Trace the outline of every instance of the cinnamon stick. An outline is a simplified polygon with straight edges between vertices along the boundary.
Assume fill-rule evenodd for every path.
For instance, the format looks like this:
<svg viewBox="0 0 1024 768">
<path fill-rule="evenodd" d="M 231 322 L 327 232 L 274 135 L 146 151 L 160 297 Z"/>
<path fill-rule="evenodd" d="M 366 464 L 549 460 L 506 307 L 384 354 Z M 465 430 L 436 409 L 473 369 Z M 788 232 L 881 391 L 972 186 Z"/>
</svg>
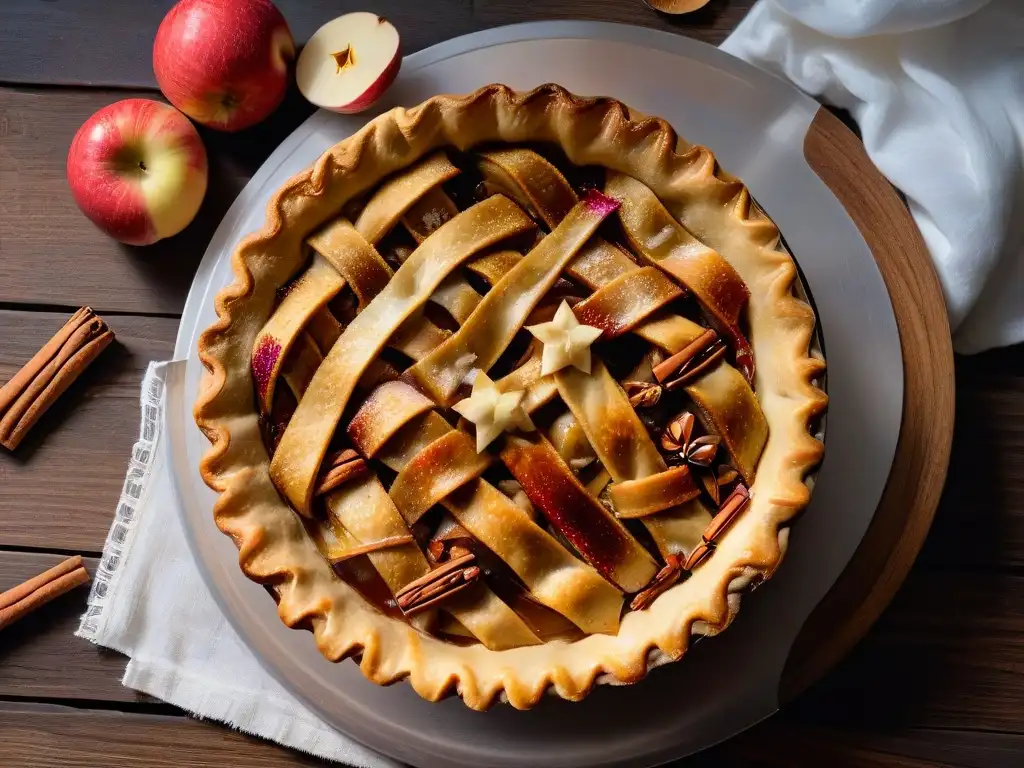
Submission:
<svg viewBox="0 0 1024 768">
<path fill-rule="evenodd" d="M 88 366 L 115 338 L 103 320 L 94 314 L 91 308 L 83 307 L 76 312 L 60 330 L 0 391 L 0 445 L 13 451 L 42 415 Z"/>
<path fill-rule="evenodd" d="M 73 556 L 45 572 L 5 592 L 0 595 L 0 630 L 54 599 L 79 586 L 88 582 L 90 577 L 83 564 L 81 556 Z"/>
</svg>

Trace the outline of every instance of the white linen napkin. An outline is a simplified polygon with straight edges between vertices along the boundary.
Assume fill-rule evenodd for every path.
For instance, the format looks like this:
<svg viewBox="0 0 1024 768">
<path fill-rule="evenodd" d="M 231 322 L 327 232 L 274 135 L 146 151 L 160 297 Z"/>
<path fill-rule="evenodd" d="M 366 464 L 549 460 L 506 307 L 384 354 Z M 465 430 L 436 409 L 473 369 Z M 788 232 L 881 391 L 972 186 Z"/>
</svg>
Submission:
<svg viewBox="0 0 1024 768">
<path fill-rule="evenodd" d="M 903 192 L 935 262 L 945 294 L 956 350 L 967 353 L 1024 341 L 1024 2 L 1017 0 L 761 0 L 721 47 L 725 50 L 788 79 L 807 93 L 850 111 L 858 123 L 867 152 L 886 177 Z"/>
<path fill-rule="evenodd" d="M 227 622 L 207 588 L 185 538 L 175 500 L 161 436 L 167 363 L 152 363 L 142 385 L 140 437 L 134 447 L 123 491 L 77 635 L 130 656 L 122 684 L 176 705 L 200 717 L 217 720 L 239 729 L 324 758 L 363 768 L 396 768 L 400 765 L 368 749 L 328 726 L 285 691 L 258 663 Z"/>
</svg>

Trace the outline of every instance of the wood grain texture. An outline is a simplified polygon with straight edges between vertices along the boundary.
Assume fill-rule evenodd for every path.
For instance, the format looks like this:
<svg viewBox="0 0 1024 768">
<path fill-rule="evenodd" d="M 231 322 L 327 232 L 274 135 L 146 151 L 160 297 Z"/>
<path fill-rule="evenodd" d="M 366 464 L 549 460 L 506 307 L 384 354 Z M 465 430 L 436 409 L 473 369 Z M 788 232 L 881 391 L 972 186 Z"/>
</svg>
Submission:
<svg viewBox="0 0 1024 768">
<path fill-rule="evenodd" d="M 127 659 L 121 654 L 101 648 L 74 636 L 80 617 L 85 611 L 89 588 L 82 587 L 41 608 L 0 633 L 0 697 L 117 701 L 122 702 L 153 702 L 151 698 L 120 685 Z M 61 561 L 62 555 L 38 553 L 0 552 L 0 592 L 21 583 Z M 90 574 L 95 574 L 98 562 L 95 558 L 85 558 L 85 565 Z"/>
<path fill-rule="evenodd" d="M 269 147 L 254 138 L 255 158 L 247 141 L 233 146 L 233 154 L 221 149 L 229 143 L 224 135 L 204 136 L 210 160 L 210 186 L 198 217 L 182 234 L 145 248 L 122 245 L 105 236 L 78 211 L 67 184 L 65 170 L 68 147 L 78 126 L 98 109 L 121 98 L 153 95 L 133 92 L 63 91 L 57 99 L 48 91 L 0 88 L 0 233 L 0 302 L 60 305 L 64 306 L 90 304 L 99 312 L 180 313 L 195 270 L 218 223 L 251 173 L 285 134 Z M 274 126 L 260 127 L 260 137 L 268 141 L 274 139 Z"/>
<path fill-rule="evenodd" d="M 822 107 L 817 114 L 806 136 L 804 150 L 808 163 L 842 203 L 866 241 L 885 280 L 894 309 L 904 356 L 904 414 L 894 461 L 879 508 L 851 562 L 832 589 L 805 624 L 791 652 L 781 684 L 781 696 L 787 701 L 820 677 L 858 641 L 886 607 L 915 560 L 931 524 L 946 477 L 954 424 L 954 375 L 952 347 L 942 291 L 921 234 L 894 189 L 871 162 L 861 142 L 833 115 Z"/>
<path fill-rule="evenodd" d="M 32 703 L 0 702 L 0 747 L 12 766 L 40 768 L 93 768 L 114 765 L 130 768 L 202 768 L 243 765 L 249 768 L 280 768 L 296 766 L 326 766 L 331 764 L 210 723 L 172 716 L 131 714 Z M 774 718 L 740 737 L 693 758 L 671 764 L 676 768 L 697 768 L 731 766 L 762 768 L 827 765 L 833 768 L 937 768 L 955 764 L 967 768 L 1017 768 L 1024 739 L 1015 735 L 920 731 L 902 737 L 876 731 L 845 730 L 799 725 L 786 718 Z"/>
<path fill-rule="evenodd" d="M 95 87 L 156 88 L 151 61 L 152 42 L 160 21 L 175 0 L 133 0 L 130 14 L 119 3 L 88 0 L 62 0 L 58 3 L 41 0 L 5 0 L 0 11 L 0 83 L 86 85 Z M 638 0 L 547 0 L 541 4 L 508 0 L 435 0 L 415 3 L 408 0 L 379 0 L 369 4 L 360 0 L 276 0 L 298 44 L 303 44 L 321 24 L 345 12 L 371 10 L 392 20 L 401 32 L 404 53 L 411 53 L 447 39 L 494 26 L 534 20 L 579 19 L 619 22 L 678 32 L 718 45 L 746 13 L 754 0 L 715 0 L 698 12 L 675 18 L 657 13 Z"/>
<path fill-rule="evenodd" d="M 703 9 L 687 14 L 674 16 L 658 13 L 639 0 L 547 0 L 533 3 L 514 0 L 474 0 L 474 19 L 487 27 L 527 21 L 541 21 L 557 19 L 603 21 L 629 24 L 678 33 L 715 45 L 720 44 L 736 26 L 753 4 L 752 0 L 712 0 Z"/>
<path fill-rule="evenodd" d="M 995 573 L 962 573 L 915 570 L 886 614 L 850 657 L 788 710 L 787 719 L 810 726 L 882 732 L 895 737 L 925 730 L 964 729 L 1024 734 L 1024 643 L 1024 576 Z M 125 657 L 99 649 L 73 635 L 87 598 L 84 589 L 44 608 L 0 634 L 0 698 L 133 702 L 152 701 L 120 686 Z M 20 582 L 60 560 L 59 555 L 0 552 L 0 590 Z M 96 560 L 88 560 L 88 568 L 95 573 Z"/>
<path fill-rule="evenodd" d="M 85 710 L 56 705 L 0 702 L 0 755 L 5 761 L 2 765 L 20 768 L 101 768 L 210 768 L 214 766 L 244 766 L 248 768 L 275 768 L 334 765 L 212 723 L 174 716 L 130 714 L 113 711 Z"/>
<path fill-rule="evenodd" d="M 675 762 L 675 768 L 738 766 L 746 768 L 822 768 L 936 768 L 954 766 L 962 768 L 1020 768 L 1020 755 L 1024 752 L 1024 737 L 1014 734 L 984 733 L 921 729 L 892 732 L 854 727 L 835 728 L 812 725 L 781 714 L 728 742 L 688 761 Z"/>
<path fill-rule="evenodd" d="M 61 0 L 57 3 L 43 0 L 4 0 L 0 17 L 0 82 L 82 85 L 135 88 L 156 88 L 152 65 L 152 45 L 158 25 L 175 0 L 131 0 L 129 13 L 124 3 L 89 0 Z M 472 19 L 472 4 L 467 0 L 434 0 L 414 3 L 407 0 L 376 0 L 372 3 L 358 0 L 276 0 L 298 44 L 304 43 L 322 23 L 346 12 L 370 10 L 394 20 L 402 35 L 403 48 L 407 53 L 480 28 Z"/>
<path fill-rule="evenodd" d="M 178 323 L 177 319 L 122 316 L 105 316 L 117 339 L 46 413 L 15 452 L 0 451 L 0 546 L 49 548 L 99 553 L 120 495 L 130 451 L 138 435 L 140 382 L 150 361 L 170 358 Z M 65 314 L 0 310 L 0 380 L 6 381 L 67 320 Z"/>
<path fill-rule="evenodd" d="M 795 703 L 792 713 L 802 721 L 826 724 L 832 727 L 878 728 L 894 733 L 907 728 L 967 729 L 1024 734 L 1024 576 L 998 573 L 938 572 L 920 569 L 913 571 L 885 615 L 857 647 L 829 676 Z"/>
<path fill-rule="evenodd" d="M 916 567 L 969 569 L 974 570 L 1019 569 L 1024 565 L 1024 345 L 956 359 L 956 419 L 949 475 L 933 526 Z"/>
</svg>

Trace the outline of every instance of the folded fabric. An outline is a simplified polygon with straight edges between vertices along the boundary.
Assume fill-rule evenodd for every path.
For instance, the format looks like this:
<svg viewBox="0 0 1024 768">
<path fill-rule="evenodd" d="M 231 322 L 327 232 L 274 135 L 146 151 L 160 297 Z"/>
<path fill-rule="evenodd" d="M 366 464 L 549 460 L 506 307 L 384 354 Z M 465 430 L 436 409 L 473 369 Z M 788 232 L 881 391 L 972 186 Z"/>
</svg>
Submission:
<svg viewBox="0 0 1024 768">
<path fill-rule="evenodd" d="M 397 768 L 398 764 L 366 748 L 330 727 L 293 698 L 264 670 L 231 628 L 206 586 L 185 537 L 161 438 L 165 372 L 169 363 L 157 363 L 150 366 L 142 386 L 140 438 L 135 445 L 122 494 L 95 579 L 88 607 L 76 635 L 130 656 L 122 683 L 196 714 L 309 753 L 360 768 Z"/>
<path fill-rule="evenodd" d="M 807 93 L 850 111 L 858 123 L 866 149 L 877 166 L 904 195 L 934 260 L 945 294 L 956 350 L 967 353 L 1024 341 L 1024 2 L 1013 0 L 761 0 L 721 48 L 790 80 Z"/>
</svg>

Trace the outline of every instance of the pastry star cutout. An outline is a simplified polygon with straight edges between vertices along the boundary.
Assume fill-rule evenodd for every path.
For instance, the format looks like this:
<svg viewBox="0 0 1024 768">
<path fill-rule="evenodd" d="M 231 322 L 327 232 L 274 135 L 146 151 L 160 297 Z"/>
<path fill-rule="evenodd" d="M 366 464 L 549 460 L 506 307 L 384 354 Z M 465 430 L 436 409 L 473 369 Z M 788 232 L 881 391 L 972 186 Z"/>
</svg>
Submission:
<svg viewBox="0 0 1024 768">
<path fill-rule="evenodd" d="M 535 426 L 521 404 L 525 394 L 522 389 L 501 393 L 484 371 L 478 370 L 475 377 L 471 396 L 453 405 L 455 411 L 476 425 L 476 449 L 479 454 L 503 432 L 510 427 L 515 427 L 524 431 L 533 431 Z"/>
<path fill-rule="evenodd" d="M 571 365 L 585 373 L 589 374 L 591 370 L 591 357 L 590 346 L 602 333 L 601 329 L 579 323 L 567 302 L 563 300 L 551 322 L 526 327 L 543 345 L 541 376 L 545 376 Z"/>
</svg>

